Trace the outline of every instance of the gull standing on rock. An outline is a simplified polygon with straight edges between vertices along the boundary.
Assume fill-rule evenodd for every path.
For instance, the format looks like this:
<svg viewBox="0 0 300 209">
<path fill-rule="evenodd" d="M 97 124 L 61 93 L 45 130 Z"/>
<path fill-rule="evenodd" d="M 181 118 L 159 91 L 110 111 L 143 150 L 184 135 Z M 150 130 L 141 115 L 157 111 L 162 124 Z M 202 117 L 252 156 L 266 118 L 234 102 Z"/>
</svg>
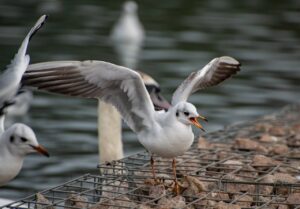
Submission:
<svg viewBox="0 0 300 209">
<path fill-rule="evenodd" d="M 22 43 L 17 53 L 11 63 L 0 77 L 0 186 L 4 185 L 17 176 L 22 167 L 23 161 L 26 155 L 33 152 L 38 152 L 49 157 L 48 152 L 42 146 L 38 144 L 36 137 L 32 129 L 24 124 L 18 123 L 12 125 L 12 126 L 5 130 L 4 125 L 4 120 L 6 108 L 11 104 L 19 88 L 21 79 L 24 72 L 27 68 L 30 60 L 29 55 L 26 55 L 28 45 L 31 38 L 42 26 L 48 16 L 43 15 L 29 32 Z"/>
<path fill-rule="evenodd" d="M 210 62 L 201 70 L 191 73 L 176 90 L 173 95 L 172 101 L 172 105 L 167 112 L 163 111 L 156 112 L 147 91 L 139 74 L 131 69 L 101 61 L 92 61 L 74 62 L 66 67 L 62 67 L 50 68 L 42 70 L 27 70 L 23 78 L 23 82 L 27 85 L 33 86 L 38 89 L 73 96 L 87 98 L 94 98 L 106 101 L 116 107 L 129 127 L 136 133 L 141 144 L 151 153 L 166 158 L 173 158 L 173 163 L 172 165 L 175 178 L 175 190 L 178 195 L 179 189 L 176 174 L 176 164 L 175 157 L 182 155 L 189 149 L 194 140 L 194 135 L 192 129 L 192 125 L 202 129 L 202 125 L 196 120 L 199 119 L 207 120 L 198 113 L 196 107 L 187 101 L 188 97 L 193 93 L 199 90 L 216 85 L 229 78 L 240 70 L 240 63 L 232 57 L 222 56 L 224 57 L 215 58 Z M 154 178 L 155 176 L 153 160 L 151 160 L 152 169 Z"/>
</svg>

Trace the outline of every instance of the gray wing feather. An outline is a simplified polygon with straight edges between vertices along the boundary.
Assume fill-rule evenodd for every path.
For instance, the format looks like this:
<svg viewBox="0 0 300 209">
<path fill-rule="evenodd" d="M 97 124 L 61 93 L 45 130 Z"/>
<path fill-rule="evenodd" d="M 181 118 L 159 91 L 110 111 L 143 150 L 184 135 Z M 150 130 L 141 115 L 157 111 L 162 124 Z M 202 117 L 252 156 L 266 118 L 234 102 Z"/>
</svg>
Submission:
<svg viewBox="0 0 300 209">
<path fill-rule="evenodd" d="M 187 101 L 188 97 L 193 93 L 201 89 L 207 88 L 218 84 L 229 78 L 233 75 L 237 73 L 240 69 L 241 64 L 232 57 L 224 56 L 223 57 L 215 58 L 203 68 L 196 72 L 191 73 L 181 84 L 176 90 L 173 95 L 172 100 L 172 104 L 173 106 L 181 101 Z"/>
<path fill-rule="evenodd" d="M 45 22 L 48 16 L 44 15 L 42 15 L 28 33 L 26 37 L 24 39 L 17 53 L 14 57 L 14 58 L 11 62 L 11 64 L 7 66 L 6 70 L 1 74 L 0 81 L 0 107 L 1 107 L 6 103 L 11 101 L 16 94 L 18 90 L 22 75 L 26 69 L 28 65 L 30 60 L 29 55 L 26 55 L 27 48 L 30 40 L 33 35 L 42 27 Z"/>
<path fill-rule="evenodd" d="M 38 89 L 54 93 L 85 98 L 98 98 L 114 105 L 118 110 L 131 129 L 137 132 L 144 128 L 151 128 L 153 120 L 154 107 L 139 74 L 127 68 L 102 61 L 85 61 L 81 62 L 77 61 L 59 61 L 57 62 L 49 62 L 34 64 L 29 66 L 23 77 L 22 82 L 25 85 L 34 87 Z"/>
</svg>

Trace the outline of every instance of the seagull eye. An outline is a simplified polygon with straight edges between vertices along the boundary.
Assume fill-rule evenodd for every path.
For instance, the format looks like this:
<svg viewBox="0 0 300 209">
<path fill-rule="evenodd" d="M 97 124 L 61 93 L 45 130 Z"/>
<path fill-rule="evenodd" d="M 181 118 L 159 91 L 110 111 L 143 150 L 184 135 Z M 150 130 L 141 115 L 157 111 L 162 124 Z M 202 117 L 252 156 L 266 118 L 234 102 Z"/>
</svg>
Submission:
<svg viewBox="0 0 300 209">
<path fill-rule="evenodd" d="M 14 141 L 14 136 L 10 136 L 10 142 L 13 143 Z"/>
<path fill-rule="evenodd" d="M 184 112 L 185 117 L 186 116 L 189 116 L 189 112 Z"/>
<path fill-rule="evenodd" d="M 176 112 L 176 117 L 178 117 L 179 116 L 179 112 Z"/>
<path fill-rule="evenodd" d="M 26 138 L 22 137 L 20 138 L 22 142 L 27 142 L 28 140 Z"/>
</svg>

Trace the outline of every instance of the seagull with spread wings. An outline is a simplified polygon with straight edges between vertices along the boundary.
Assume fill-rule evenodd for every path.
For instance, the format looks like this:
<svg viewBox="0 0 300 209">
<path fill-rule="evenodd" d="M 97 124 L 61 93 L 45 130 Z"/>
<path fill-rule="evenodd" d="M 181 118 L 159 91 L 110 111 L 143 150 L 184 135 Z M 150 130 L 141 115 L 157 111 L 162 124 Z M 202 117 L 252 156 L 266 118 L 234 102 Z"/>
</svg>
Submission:
<svg viewBox="0 0 300 209">
<path fill-rule="evenodd" d="M 190 148 L 194 139 L 194 135 L 192 129 L 192 124 L 203 130 L 202 126 L 197 119 L 207 120 L 198 113 L 196 107 L 187 101 L 188 97 L 193 93 L 199 90 L 216 85 L 229 78 L 240 70 L 240 63 L 233 58 L 224 55 L 223 57 L 215 58 L 210 62 L 201 70 L 191 73 L 176 90 L 173 95 L 172 101 L 172 105 L 167 112 L 163 111 L 156 112 L 150 98 L 139 74 L 131 69 L 102 61 L 65 61 L 55 65 L 55 68 L 44 64 L 42 70 L 37 66 L 31 66 L 25 73 L 23 77 L 23 83 L 41 90 L 67 95 L 86 98 L 94 98 L 106 101 L 116 107 L 129 127 L 136 133 L 141 144 L 151 153 L 166 158 L 173 158 L 173 170 L 175 178 L 175 188 L 178 195 L 178 185 L 176 175 L 176 164 L 175 157 L 181 155 Z M 151 167 L 155 179 L 154 162 L 151 156 Z"/>
</svg>

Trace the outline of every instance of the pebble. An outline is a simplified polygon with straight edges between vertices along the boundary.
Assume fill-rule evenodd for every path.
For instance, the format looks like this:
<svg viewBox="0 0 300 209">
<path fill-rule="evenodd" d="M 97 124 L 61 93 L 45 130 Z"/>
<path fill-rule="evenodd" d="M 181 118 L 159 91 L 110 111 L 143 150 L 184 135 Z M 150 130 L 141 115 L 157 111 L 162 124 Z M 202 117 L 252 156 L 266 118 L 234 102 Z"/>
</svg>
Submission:
<svg viewBox="0 0 300 209">
<path fill-rule="evenodd" d="M 233 147 L 240 150 L 245 150 L 252 151 L 250 150 L 256 151 L 263 152 L 261 153 L 266 153 L 269 151 L 266 148 L 257 142 L 253 140 L 246 138 L 238 138 L 236 139 L 235 140 L 234 145 Z"/>
<path fill-rule="evenodd" d="M 299 206 L 300 204 L 300 193 L 293 193 L 289 195 L 287 199 L 287 203 L 295 206 Z"/>
<path fill-rule="evenodd" d="M 88 206 L 88 199 L 85 197 L 78 195 L 74 194 L 70 194 L 67 198 L 68 198 L 65 202 L 65 208 L 68 209 L 75 208 L 73 207 L 80 208 L 87 208 Z M 71 206 L 72 207 L 67 207 L 67 206 Z"/>
<path fill-rule="evenodd" d="M 45 206 L 48 205 L 52 205 L 52 203 L 40 193 L 37 193 L 36 196 L 36 200 L 37 204 L 35 205 L 35 209 L 55 209 L 55 207 L 51 206 Z"/>
<path fill-rule="evenodd" d="M 270 150 L 270 153 L 273 154 L 279 155 L 283 155 L 289 152 L 289 149 L 286 145 L 282 144 L 275 144 L 277 145 L 273 145 Z"/>
<path fill-rule="evenodd" d="M 158 207 L 156 208 L 161 209 L 174 209 L 172 208 L 177 209 L 182 208 L 186 206 L 185 199 L 184 197 L 180 196 L 176 196 L 172 198 L 167 198 L 165 197 L 161 198 L 158 202 Z"/>
</svg>

